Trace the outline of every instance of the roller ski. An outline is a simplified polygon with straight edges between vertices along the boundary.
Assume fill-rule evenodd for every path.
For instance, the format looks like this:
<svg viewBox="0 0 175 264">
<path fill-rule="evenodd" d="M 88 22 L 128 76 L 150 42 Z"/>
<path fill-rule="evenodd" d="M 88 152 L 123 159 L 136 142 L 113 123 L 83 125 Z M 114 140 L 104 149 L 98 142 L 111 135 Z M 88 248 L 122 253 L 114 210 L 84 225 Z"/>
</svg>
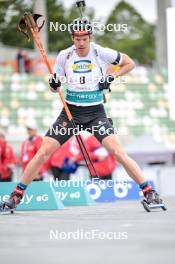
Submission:
<svg viewBox="0 0 175 264">
<path fill-rule="evenodd" d="M 152 210 L 161 208 L 161 209 L 165 211 L 167 210 L 166 206 L 165 206 L 163 201 L 159 196 L 157 192 L 153 189 L 152 189 L 145 191 L 144 196 L 144 200 L 142 201 L 141 202 L 144 208 L 147 212 L 151 212 Z"/>
<path fill-rule="evenodd" d="M 24 193 L 24 191 L 17 187 L 16 187 L 14 191 L 11 194 L 8 200 L 9 201 L 1 202 L 0 203 L 0 214 L 12 214 L 14 213 L 17 206 L 20 202 L 23 197 Z"/>
</svg>

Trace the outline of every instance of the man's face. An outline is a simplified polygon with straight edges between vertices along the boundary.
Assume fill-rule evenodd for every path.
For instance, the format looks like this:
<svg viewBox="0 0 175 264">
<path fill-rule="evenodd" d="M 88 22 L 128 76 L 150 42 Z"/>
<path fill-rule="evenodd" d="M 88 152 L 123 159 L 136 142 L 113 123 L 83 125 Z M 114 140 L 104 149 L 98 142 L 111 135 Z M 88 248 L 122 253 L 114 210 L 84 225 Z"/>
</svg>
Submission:
<svg viewBox="0 0 175 264">
<path fill-rule="evenodd" d="M 86 56 L 88 54 L 90 46 L 90 36 L 88 35 L 84 35 L 86 36 L 74 36 L 73 39 L 74 44 L 76 48 L 77 52 L 79 56 Z"/>
</svg>

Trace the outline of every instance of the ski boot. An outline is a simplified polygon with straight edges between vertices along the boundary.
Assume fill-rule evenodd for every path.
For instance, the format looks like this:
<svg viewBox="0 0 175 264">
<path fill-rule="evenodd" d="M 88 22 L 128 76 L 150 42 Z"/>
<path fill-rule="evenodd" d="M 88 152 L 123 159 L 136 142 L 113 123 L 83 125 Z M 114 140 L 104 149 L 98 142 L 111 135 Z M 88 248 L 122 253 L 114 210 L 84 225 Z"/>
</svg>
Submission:
<svg viewBox="0 0 175 264">
<path fill-rule="evenodd" d="M 23 197 L 24 193 L 24 190 L 22 190 L 18 187 L 17 186 L 11 194 L 8 200 L 9 201 L 1 202 L 0 203 L 0 214 L 11 214 L 9 213 L 13 214 L 17 206 L 20 202 Z"/>
<path fill-rule="evenodd" d="M 167 210 L 166 206 L 165 206 L 163 201 L 159 196 L 159 194 L 153 189 L 151 188 L 147 190 L 144 193 L 144 200 L 142 201 L 141 202 L 144 208 L 147 212 L 151 212 L 152 209 L 155 209 L 160 208 L 165 211 L 166 210 Z"/>
</svg>

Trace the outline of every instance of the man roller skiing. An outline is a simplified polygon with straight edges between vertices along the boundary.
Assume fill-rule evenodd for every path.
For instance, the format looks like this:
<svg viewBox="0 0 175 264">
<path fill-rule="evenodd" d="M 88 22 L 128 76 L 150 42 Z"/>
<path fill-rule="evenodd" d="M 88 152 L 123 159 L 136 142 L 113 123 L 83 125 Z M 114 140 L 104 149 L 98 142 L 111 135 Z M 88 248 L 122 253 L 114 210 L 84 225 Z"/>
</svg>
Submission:
<svg viewBox="0 0 175 264">
<path fill-rule="evenodd" d="M 103 104 L 103 90 L 109 88 L 109 81 L 114 79 L 112 76 L 106 76 L 107 67 L 111 64 L 117 65 L 121 68 L 116 72 L 117 77 L 124 75 L 132 70 L 135 66 L 133 60 L 127 55 L 108 48 L 106 48 L 91 42 L 92 36 L 92 26 L 86 17 L 82 17 L 74 20 L 70 28 L 70 31 L 74 45 L 60 52 L 57 57 L 54 68 L 54 75 L 50 78 L 49 83 L 53 92 L 55 92 L 61 87 L 62 77 L 66 76 L 67 84 L 66 101 L 70 111 L 74 118 L 76 124 L 80 127 L 92 133 L 116 159 L 124 168 L 128 174 L 140 187 L 147 203 L 157 205 L 162 204 L 162 200 L 145 178 L 137 163 L 128 156 L 123 149 L 112 125 L 106 115 Z M 35 178 L 39 171 L 41 166 L 56 149 L 70 138 L 73 134 L 71 122 L 69 121 L 63 107 L 62 111 L 54 123 L 47 132 L 43 140 L 43 142 L 39 150 L 26 168 L 18 184 L 10 196 L 9 200 L 2 205 L 7 208 L 15 208 L 20 202 L 29 183 Z M 63 129 L 67 131 L 67 133 L 62 133 Z"/>
</svg>

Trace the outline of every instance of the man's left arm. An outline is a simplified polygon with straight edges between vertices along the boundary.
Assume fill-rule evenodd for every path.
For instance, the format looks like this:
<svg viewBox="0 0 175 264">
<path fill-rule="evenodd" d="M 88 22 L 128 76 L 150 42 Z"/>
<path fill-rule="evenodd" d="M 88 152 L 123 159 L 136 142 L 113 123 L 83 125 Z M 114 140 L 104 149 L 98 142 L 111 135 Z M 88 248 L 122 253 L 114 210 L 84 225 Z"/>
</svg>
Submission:
<svg viewBox="0 0 175 264">
<path fill-rule="evenodd" d="M 119 53 L 121 54 L 121 59 L 119 65 L 118 63 L 119 68 L 117 71 L 116 70 L 114 74 L 116 78 L 117 77 L 118 77 L 126 74 L 132 70 L 135 66 L 135 62 L 127 55 L 123 53 Z"/>
<path fill-rule="evenodd" d="M 129 56 L 124 53 L 119 52 L 113 49 L 107 48 L 105 48 L 98 46 L 98 50 L 101 58 L 102 60 L 103 61 L 109 65 L 111 64 L 117 66 L 118 66 L 119 69 L 116 71 L 115 72 L 115 77 L 121 76 L 126 74 L 129 72 L 135 67 L 135 63 Z"/>
</svg>

